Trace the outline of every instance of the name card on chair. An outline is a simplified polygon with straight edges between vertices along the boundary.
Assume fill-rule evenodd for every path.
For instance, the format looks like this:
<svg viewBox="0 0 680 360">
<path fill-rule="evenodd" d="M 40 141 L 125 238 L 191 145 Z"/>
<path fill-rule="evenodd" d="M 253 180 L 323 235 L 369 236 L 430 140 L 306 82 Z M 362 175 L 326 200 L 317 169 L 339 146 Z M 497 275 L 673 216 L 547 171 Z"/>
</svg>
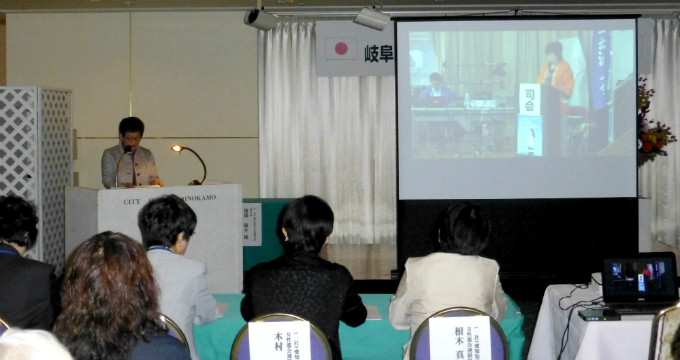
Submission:
<svg viewBox="0 0 680 360">
<path fill-rule="evenodd" d="M 452 359 L 473 360 L 491 360 L 491 355 L 490 322 L 488 316 L 462 316 L 458 317 L 449 317 L 433 318 L 429 319 L 430 337 L 430 360 L 448 360 Z"/>
<path fill-rule="evenodd" d="M 248 324 L 250 357 L 251 360 L 311 360 L 310 337 L 310 324 L 306 321 L 282 321 L 280 322 L 253 322 Z"/>
</svg>

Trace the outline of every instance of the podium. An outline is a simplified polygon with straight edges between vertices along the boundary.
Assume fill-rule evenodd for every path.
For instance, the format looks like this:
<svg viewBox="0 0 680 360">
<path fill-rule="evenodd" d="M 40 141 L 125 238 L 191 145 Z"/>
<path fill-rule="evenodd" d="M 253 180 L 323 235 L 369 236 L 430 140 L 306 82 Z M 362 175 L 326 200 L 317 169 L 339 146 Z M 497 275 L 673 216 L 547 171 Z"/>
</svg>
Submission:
<svg viewBox="0 0 680 360">
<path fill-rule="evenodd" d="M 141 235 L 138 226 L 138 214 L 142 207 L 152 199 L 163 195 L 174 194 L 185 200 L 197 215 L 197 227 L 191 239 L 185 256 L 205 262 L 208 270 L 207 278 L 211 293 L 241 293 L 243 277 L 243 257 L 242 188 L 240 184 L 222 184 L 216 185 L 173 187 L 159 187 L 101 190 L 67 186 L 65 192 L 65 246 L 67 258 L 83 242 L 97 233 L 108 231 L 120 232 L 141 242 Z"/>
</svg>

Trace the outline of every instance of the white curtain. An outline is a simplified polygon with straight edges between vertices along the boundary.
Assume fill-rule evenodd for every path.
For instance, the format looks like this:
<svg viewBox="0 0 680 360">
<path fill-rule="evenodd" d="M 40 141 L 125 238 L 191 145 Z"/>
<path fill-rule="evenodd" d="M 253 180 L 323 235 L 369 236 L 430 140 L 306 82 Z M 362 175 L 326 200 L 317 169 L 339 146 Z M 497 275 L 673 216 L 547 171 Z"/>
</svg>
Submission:
<svg viewBox="0 0 680 360">
<path fill-rule="evenodd" d="M 680 25 L 678 20 L 654 20 L 652 40 L 653 47 L 652 62 L 652 73 L 647 86 L 655 90 L 655 94 L 651 101 L 649 117 L 671 126 L 673 133 L 680 136 Z M 668 157 L 657 157 L 654 162 L 646 164 L 640 171 L 640 195 L 652 199 L 652 239 L 665 243 L 676 248 L 680 247 L 680 233 L 678 229 L 680 222 L 680 148 L 676 142 L 667 148 Z"/>
<path fill-rule="evenodd" d="M 324 198 L 335 211 L 335 227 L 330 243 L 353 244 L 394 244 L 396 237 L 396 158 L 395 77 L 316 77 L 315 24 L 313 20 L 282 20 L 275 30 L 260 33 L 260 195 L 264 198 L 291 198 L 311 194 Z"/>
</svg>

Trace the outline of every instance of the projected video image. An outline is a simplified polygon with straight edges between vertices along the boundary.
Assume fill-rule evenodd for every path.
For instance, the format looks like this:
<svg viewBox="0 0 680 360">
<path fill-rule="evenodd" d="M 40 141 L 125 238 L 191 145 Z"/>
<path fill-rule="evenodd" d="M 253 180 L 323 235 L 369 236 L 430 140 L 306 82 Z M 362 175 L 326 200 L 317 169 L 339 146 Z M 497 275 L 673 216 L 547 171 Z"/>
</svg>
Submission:
<svg viewBox="0 0 680 360">
<path fill-rule="evenodd" d="M 613 282 L 611 290 L 614 295 L 624 295 L 635 296 L 641 294 L 660 294 L 671 293 L 674 291 L 670 287 L 674 283 L 668 277 L 673 275 L 667 272 L 664 262 L 654 261 L 638 261 L 634 262 L 615 262 L 611 264 L 613 275 Z"/>
<path fill-rule="evenodd" d="M 629 155 L 630 146 L 635 140 L 635 122 L 630 120 L 635 114 L 636 71 L 634 30 L 545 30 L 527 31 L 519 29 L 511 31 L 445 31 L 413 31 L 408 33 L 408 50 L 410 66 L 410 132 L 411 152 L 414 159 L 542 157 L 576 157 L 618 155 Z"/>
</svg>

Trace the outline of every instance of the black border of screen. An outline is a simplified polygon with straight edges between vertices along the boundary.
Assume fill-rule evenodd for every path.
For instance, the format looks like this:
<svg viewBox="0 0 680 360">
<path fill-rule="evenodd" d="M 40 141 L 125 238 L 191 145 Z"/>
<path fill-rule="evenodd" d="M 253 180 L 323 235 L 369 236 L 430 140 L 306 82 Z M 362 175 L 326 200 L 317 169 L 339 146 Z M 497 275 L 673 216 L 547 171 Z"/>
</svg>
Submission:
<svg viewBox="0 0 680 360">
<path fill-rule="evenodd" d="M 523 20 L 527 21 L 538 20 L 594 20 L 627 19 L 635 20 L 635 65 L 636 83 L 640 80 L 639 68 L 638 19 L 642 17 L 642 14 L 593 15 L 525 15 L 487 16 L 478 13 L 473 15 L 439 16 L 395 16 L 391 18 L 394 25 L 394 49 L 395 55 L 399 53 L 398 30 L 398 26 L 399 22 L 465 21 L 512 20 Z M 399 145 L 399 65 L 399 56 L 395 56 L 395 114 L 396 174 L 396 206 L 397 214 L 395 224 L 397 252 L 397 259 L 399 259 L 401 250 L 399 229 L 400 219 L 403 203 L 410 200 L 404 200 L 400 199 L 400 190 L 399 183 L 400 177 L 399 166 L 400 162 Z M 636 160 L 636 198 L 640 197 L 639 168 Z M 636 119 L 636 143 L 638 137 L 639 127 L 639 123 Z M 635 226 L 639 235 L 640 224 L 638 220 Z M 637 100 L 636 102 L 636 115 L 639 111 Z M 453 201 L 466 199 L 448 199 Z"/>
</svg>

